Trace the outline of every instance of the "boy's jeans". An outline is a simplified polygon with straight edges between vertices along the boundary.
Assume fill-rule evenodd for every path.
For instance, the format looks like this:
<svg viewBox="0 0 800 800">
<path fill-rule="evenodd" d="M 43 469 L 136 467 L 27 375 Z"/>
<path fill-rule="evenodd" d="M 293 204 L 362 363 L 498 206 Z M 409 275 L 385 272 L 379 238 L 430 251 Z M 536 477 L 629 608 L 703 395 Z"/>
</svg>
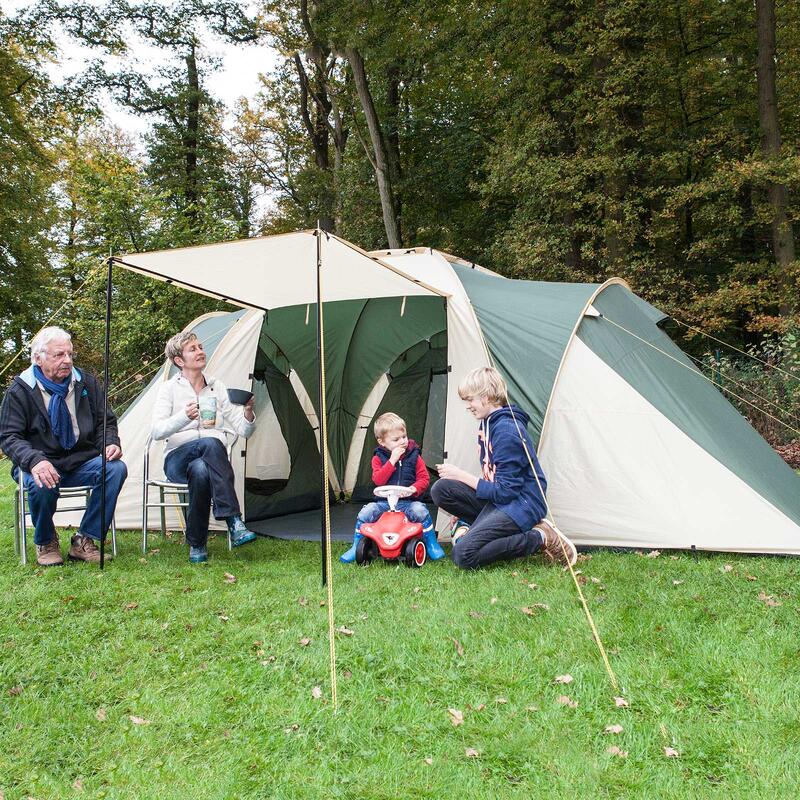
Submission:
<svg viewBox="0 0 800 800">
<path fill-rule="evenodd" d="M 396 507 L 397 511 L 403 512 L 409 521 L 423 523 L 423 533 L 433 529 L 433 524 L 427 508 L 422 502 L 411 500 L 399 500 Z M 359 533 L 362 524 L 376 522 L 383 513 L 389 510 L 389 504 L 387 500 L 379 500 L 367 504 L 360 510 L 356 521 L 355 532 Z"/>
<path fill-rule="evenodd" d="M 538 551 L 542 545 L 542 535 L 537 531 L 522 531 L 514 521 L 492 504 L 478 499 L 474 490 L 460 481 L 439 478 L 431 488 L 432 499 L 436 505 L 470 525 L 469 533 L 458 540 L 452 551 L 452 559 L 457 566 L 466 569 L 475 569 L 502 560 L 507 560 L 530 555 Z"/>
</svg>

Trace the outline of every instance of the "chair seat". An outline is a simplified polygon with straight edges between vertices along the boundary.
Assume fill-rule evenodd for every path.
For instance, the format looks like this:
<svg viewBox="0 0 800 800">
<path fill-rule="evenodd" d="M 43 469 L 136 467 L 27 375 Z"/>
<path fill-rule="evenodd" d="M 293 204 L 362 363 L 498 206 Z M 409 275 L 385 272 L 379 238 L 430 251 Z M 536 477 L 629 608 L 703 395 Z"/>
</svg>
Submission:
<svg viewBox="0 0 800 800">
<path fill-rule="evenodd" d="M 183 483 L 171 482 L 166 480 L 148 479 L 147 481 L 147 485 L 152 486 L 166 488 L 172 488 L 180 490 L 188 490 L 188 483 Z"/>
</svg>

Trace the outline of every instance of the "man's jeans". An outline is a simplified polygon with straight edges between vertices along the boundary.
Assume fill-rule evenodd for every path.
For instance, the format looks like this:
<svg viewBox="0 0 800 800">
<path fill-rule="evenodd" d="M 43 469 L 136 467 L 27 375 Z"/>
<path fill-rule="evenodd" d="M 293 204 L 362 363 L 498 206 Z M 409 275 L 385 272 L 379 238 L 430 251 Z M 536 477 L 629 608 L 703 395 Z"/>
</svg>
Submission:
<svg viewBox="0 0 800 800">
<path fill-rule="evenodd" d="M 37 486 L 31 474 L 24 473 L 24 484 L 28 491 L 28 504 L 34 526 L 34 544 L 43 545 L 51 541 L 56 534 L 53 519 L 59 496 L 59 487 L 89 486 L 93 487 L 87 507 L 79 527 L 79 532 L 97 541 L 101 538 L 100 520 L 101 516 L 101 481 L 102 457 L 98 456 L 87 461 L 71 472 L 60 472 L 60 483 L 53 489 Z M 103 534 L 107 533 L 113 517 L 118 496 L 127 476 L 127 468 L 124 462 L 117 460 L 106 462 L 105 521 L 102 529 Z M 18 481 L 18 468 L 13 469 L 13 478 Z"/>
<path fill-rule="evenodd" d="M 439 478 L 431 488 L 431 496 L 436 505 L 470 525 L 470 531 L 458 540 L 452 551 L 452 559 L 457 566 L 466 569 L 475 569 L 502 560 L 507 560 L 530 555 L 538 551 L 542 545 L 542 535 L 536 530 L 524 531 L 507 515 L 488 502 L 478 499 L 474 490 L 460 481 Z"/>
<path fill-rule="evenodd" d="M 418 522 L 423 524 L 423 533 L 433 529 L 433 524 L 427 508 L 422 502 L 409 500 L 398 500 L 396 510 L 404 513 L 409 522 Z M 357 517 L 355 528 L 356 533 L 360 532 L 362 524 L 376 522 L 384 512 L 389 511 L 389 503 L 385 500 L 379 500 L 367 504 L 361 509 Z"/>
<path fill-rule="evenodd" d="M 240 514 L 240 507 L 235 492 L 235 477 L 225 447 L 219 439 L 209 437 L 195 440 L 182 445 L 169 453 L 164 461 L 164 469 L 168 480 L 178 483 L 187 483 L 189 488 L 189 505 L 186 517 L 186 541 L 193 547 L 204 547 L 207 542 L 210 510 L 213 502 L 213 511 L 215 519 L 223 519 Z"/>
</svg>

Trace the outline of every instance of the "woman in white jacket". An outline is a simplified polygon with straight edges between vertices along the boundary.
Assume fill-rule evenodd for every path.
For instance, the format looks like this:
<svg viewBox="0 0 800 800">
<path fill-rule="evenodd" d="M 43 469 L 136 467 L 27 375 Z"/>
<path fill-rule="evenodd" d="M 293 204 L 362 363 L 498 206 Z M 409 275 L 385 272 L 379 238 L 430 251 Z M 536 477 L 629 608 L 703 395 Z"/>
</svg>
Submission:
<svg viewBox="0 0 800 800">
<path fill-rule="evenodd" d="M 235 491 L 233 470 L 228 459 L 223 427 L 231 428 L 244 438 L 250 437 L 255 427 L 252 396 L 244 407 L 230 403 L 226 387 L 220 380 L 204 375 L 206 356 L 202 344 L 193 333 L 179 333 L 168 340 L 164 353 L 181 371 L 160 387 L 153 412 L 152 433 L 154 440 L 166 439 L 164 454 L 164 471 L 169 481 L 188 483 L 189 491 L 186 537 L 190 547 L 189 562 L 198 563 L 207 561 L 207 546 L 209 511 L 213 508 L 214 518 L 226 520 L 234 548 L 255 540 L 256 534 L 248 530 L 242 521 L 240 507 Z"/>
</svg>

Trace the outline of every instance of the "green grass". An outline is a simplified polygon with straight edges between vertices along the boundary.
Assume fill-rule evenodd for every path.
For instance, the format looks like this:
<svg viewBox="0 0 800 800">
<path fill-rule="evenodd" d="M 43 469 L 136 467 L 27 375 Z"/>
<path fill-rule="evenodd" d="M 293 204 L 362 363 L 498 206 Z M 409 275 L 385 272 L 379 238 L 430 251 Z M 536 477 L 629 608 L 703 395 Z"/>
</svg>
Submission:
<svg viewBox="0 0 800 800">
<path fill-rule="evenodd" d="M 0 591 L 5 599 L 0 629 L 0 793 L 7 800 L 61 798 L 533 798 L 797 797 L 800 780 L 800 645 L 797 590 L 800 562 L 796 559 L 597 553 L 579 565 L 587 582 L 583 587 L 630 707 L 619 709 L 569 575 L 531 560 L 470 574 L 457 571 L 449 561 L 414 570 L 377 564 L 365 569 L 334 564 L 335 625 L 351 628 L 353 636 L 337 635 L 339 712 L 331 713 L 326 609 L 317 545 L 262 540 L 229 556 L 222 538 L 212 542 L 210 564 L 192 568 L 184 544 L 152 538 L 157 550 L 142 560 L 136 533 L 121 534 L 121 556 L 102 573 L 86 564 L 46 570 L 20 566 L 13 554 L 11 485 L 6 471 L 0 480 Z M 463 711 L 463 725 L 451 725 L 448 708 Z M 782 604 L 771 608 L 757 597 L 762 590 Z M 562 693 L 579 702 L 575 709 L 556 703 Z M 554 677 L 568 673 L 575 679 L 567 686 L 553 684 Z M 537 602 L 550 606 L 527 615 L 520 610 Z M 604 734 L 605 725 L 622 724 L 621 734 Z M 607 753 L 611 744 L 629 753 L 626 758 Z M 664 757 L 665 745 L 679 750 L 679 758 Z"/>
</svg>

